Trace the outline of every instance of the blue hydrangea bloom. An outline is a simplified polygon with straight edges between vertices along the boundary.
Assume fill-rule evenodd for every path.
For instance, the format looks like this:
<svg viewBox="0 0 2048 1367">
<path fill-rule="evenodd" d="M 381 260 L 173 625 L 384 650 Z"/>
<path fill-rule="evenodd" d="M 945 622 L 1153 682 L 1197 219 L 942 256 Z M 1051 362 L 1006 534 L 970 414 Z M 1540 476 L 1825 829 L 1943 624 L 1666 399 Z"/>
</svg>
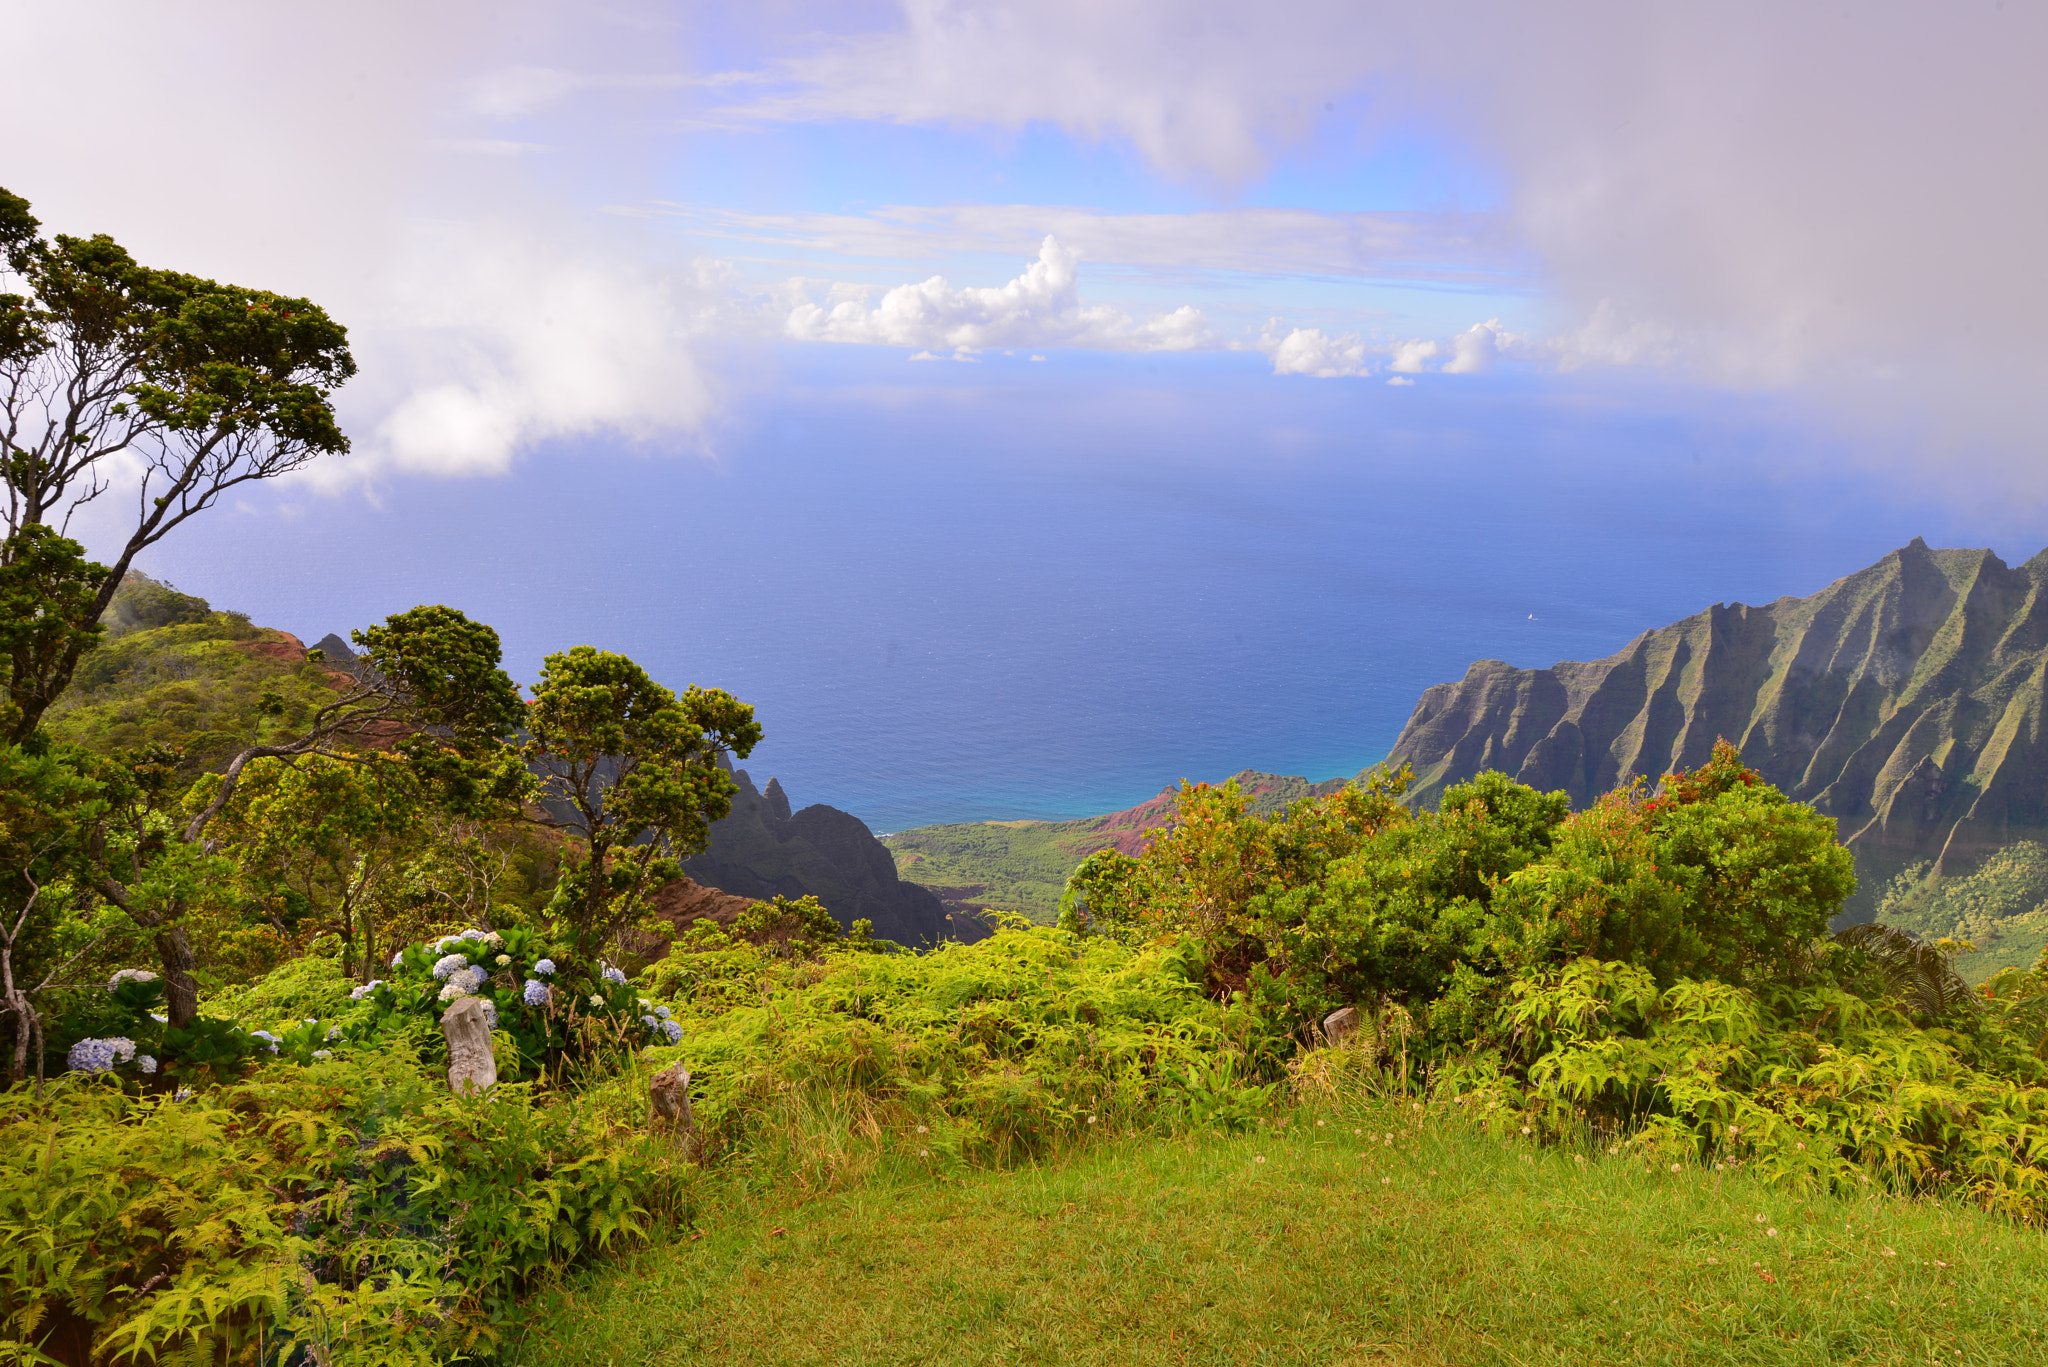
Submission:
<svg viewBox="0 0 2048 1367">
<path fill-rule="evenodd" d="M 622 971 L 608 963 L 603 963 L 601 967 L 601 976 L 604 981 L 618 985 L 624 985 L 627 980 Z"/>
<path fill-rule="evenodd" d="M 273 1055 L 278 1053 L 279 1038 L 266 1030 L 251 1031 L 252 1037 L 265 1041 L 269 1050 Z"/>
<path fill-rule="evenodd" d="M 526 1005 L 536 1007 L 543 1006 L 548 1002 L 550 990 L 547 984 L 530 978 L 525 981 L 522 999 Z"/>
<path fill-rule="evenodd" d="M 671 1015 L 671 1010 L 666 1006 L 656 1006 L 654 1009 L 654 1014 L 663 1020 L 669 1019 Z"/>
<path fill-rule="evenodd" d="M 550 958 L 542 958 L 533 965 L 534 972 L 542 975 L 551 976 L 556 972 L 556 966 Z"/>
<path fill-rule="evenodd" d="M 663 1020 L 661 1027 L 669 1043 L 674 1044 L 680 1040 L 683 1032 L 680 1023 L 673 1020 Z"/>
<path fill-rule="evenodd" d="M 498 1016 L 494 1001 L 488 997 L 478 998 L 482 1003 L 488 1029 L 496 1030 L 498 1023 Z"/>
<path fill-rule="evenodd" d="M 136 1066 L 141 1073 L 148 1074 L 153 1074 L 157 1072 L 158 1068 L 157 1060 L 152 1056 L 146 1055 L 139 1055 L 135 1061 Z"/>
<path fill-rule="evenodd" d="M 73 1044 L 67 1054 L 67 1067 L 73 1071 L 91 1073 L 108 1071 L 118 1063 L 135 1058 L 135 1047 L 132 1041 L 124 1037 L 82 1039 Z"/>
<path fill-rule="evenodd" d="M 432 969 L 432 975 L 436 980 L 446 981 L 450 975 L 468 966 L 468 958 L 460 953 L 451 953 L 437 960 Z"/>
</svg>

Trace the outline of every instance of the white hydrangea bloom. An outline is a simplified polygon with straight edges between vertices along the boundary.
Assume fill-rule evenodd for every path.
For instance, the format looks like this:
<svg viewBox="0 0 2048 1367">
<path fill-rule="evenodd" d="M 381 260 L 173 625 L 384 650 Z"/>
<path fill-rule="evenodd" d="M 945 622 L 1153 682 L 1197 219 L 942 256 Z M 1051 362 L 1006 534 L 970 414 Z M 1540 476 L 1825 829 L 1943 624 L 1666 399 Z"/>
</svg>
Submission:
<svg viewBox="0 0 2048 1367">
<path fill-rule="evenodd" d="M 151 970 L 129 968 L 116 971 L 108 981 L 108 990 L 112 991 L 126 982 L 149 982 L 158 980 L 159 975 Z"/>
<path fill-rule="evenodd" d="M 465 955 L 458 953 L 449 953 L 436 961 L 432 968 L 432 976 L 438 980 L 446 981 L 455 972 L 467 967 L 469 962 Z"/>
</svg>

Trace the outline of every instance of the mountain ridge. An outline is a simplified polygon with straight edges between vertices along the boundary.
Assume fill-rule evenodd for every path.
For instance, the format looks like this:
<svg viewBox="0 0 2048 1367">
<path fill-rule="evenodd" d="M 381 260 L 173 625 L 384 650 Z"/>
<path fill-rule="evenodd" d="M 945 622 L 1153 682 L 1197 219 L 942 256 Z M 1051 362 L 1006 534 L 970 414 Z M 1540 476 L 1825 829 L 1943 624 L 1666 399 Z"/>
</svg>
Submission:
<svg viewBox="0 0 2048 1367">
<path fill-rule="evenodd" d="M 1606 659 L 1523 670 L 1494 659 L 1474 662 L 1463 679 L 1426 689 L 1386 761 L 1416 769 L 1411 801 L 1430 806 L 1448 786 L 1493 768 L 1540 789 L 1566 791 L 1578 807 L 1621 785 L 1701 763 L 1723 735 L 1774 785 L 1838 820 L 1843 843 L 1880 868 L 1931 859 L 1937 871 L 1958 872 L 1992 850 L 2048 831 L 2048 748 L 2044 748 L 2044 695 L 2048 695 L 2048 550 L 2013 568 L 1987 549 L 1931 549 L 1919 538 L 1811 595 L 1782 597 L 1764 605 L 1722 603 L 1638 636 Z"/>
</svg>

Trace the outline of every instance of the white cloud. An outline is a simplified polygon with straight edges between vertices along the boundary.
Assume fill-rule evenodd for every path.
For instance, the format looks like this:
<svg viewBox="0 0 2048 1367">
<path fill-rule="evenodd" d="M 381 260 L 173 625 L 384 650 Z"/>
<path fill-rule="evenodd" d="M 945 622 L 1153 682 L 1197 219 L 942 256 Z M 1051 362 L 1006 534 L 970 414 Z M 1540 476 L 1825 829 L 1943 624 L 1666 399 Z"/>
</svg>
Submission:
<svg viewBox="0 0 2048 1367">
<path fill-rule="evenodd" d="M 806 300 L 791 309 L 783 331 L 799 341 L 854 343 L 935 349 L 1021 348 L 1055 346 L 1134 351 L 1181 351 L 1214 344 L 1201 311 L 1187 306 L 1140 321 L 1114 306 L 1083 303 L 1079 293 L 1078 255 L 1049 235 L 1040 245 L 1037 258 L 1019 276 L 1000 286 L 955 288 L 940 276 L 890 289 L 871 307 L 866 291 L 839 285 L 823 304 Z"/>
<path fill-rule="evenodd" d="M 539 129 L 517 121 L 537 107 L 577 97 L 614 115 L 638 102 L 671 98 L 672 78 L 609 75 L 625 18 L 534 0 L 453 0 L 430 6 L 379 0 L 338 7 L 252 6 L 236 0 L 103 0 L 90 6 L 31 7 L 9 17 L 9 43 L 39 60 L 17 62 L 0 89 L 0 124 L 39 130 L 10 144 L 0 183 L 29 199 L 50 231 L 112 234 L 143 261 L 312 298 L 348 327 L 361 372 L 337 397 L 354 454 L 312 467 L 329 484 L 405 468 L 451 474 L 495 471 L 536 441 L 608 430 L 631 437 L 697 429 L 715 409 L 715 390 L 693 355 L 692 339 L 709 328 L 749 330 L 760 326 L 719 281 L 701 275 L 609 216 L 579 214 L 558 177 L 600 175 L 611 194 L 632 188 L 651 125 L 613 117 L 601 138 L 569 123 Z M 637 25 L 630 59 L 656 69 L 681 62 L 672 34 Z M 72 75 L 77 53 L 91 52 L 98 93 L 81 105 Z"/>
<path fill-rule="evenodd" d="M 1442 349 L 1436 341 L 1431 339 L 1416 339 L 1396 343 L 1392 349 L 1391 371 L 1401 374 L 1421 373 L 1425 368 L 1425 362 L 1439 355 Z"/>
<path fill-rule="evenodd" d="M 1403 375 L 1393 375 L 1385 383 L 1390 386 L 1413 386 L 1416 381 Z"/>
<path fill-rule="evenodd" d="M 1317 328 L 1295 328 L 1279 336 L 1276 319 L 1262 337 L 1258 348 L 1270 355 L 1275 375 L 1297 374 L 1318 378 L 1336 378 L 1371 374 L 1366 345 L 1355 332 L 1330 338 Z"/>
<path fill-rule="evenodd" d="M 1503 331 L 1497 318 L 1477 323 L 1451 340 L 1452 359 L 1442 367 L 1444 373 L 1459 374 L 1483 373 L 1491 369 L 1494 361 L 1521 339 Z"/>
<path fill-rule="evenodd" d="M 504 469 L 519 451 L 541 441 L 606 431 L 641 439 L 698 426 L 713 408 L 713 388 L 691 353 L 693 339 L 716 326 L 730 330 L 733 294 L 729 280 L 710 262 L 682 279 L 593 255 L 578 257 L 510 226 L 464 224 L 425 234 L 408 255 L 411 270 L 373 336 L 371 359 L 381 362 L 364 399 L 385 410 L 366 442 L 369 463 L 446 474 L 488 473 Z"/>
</svg>

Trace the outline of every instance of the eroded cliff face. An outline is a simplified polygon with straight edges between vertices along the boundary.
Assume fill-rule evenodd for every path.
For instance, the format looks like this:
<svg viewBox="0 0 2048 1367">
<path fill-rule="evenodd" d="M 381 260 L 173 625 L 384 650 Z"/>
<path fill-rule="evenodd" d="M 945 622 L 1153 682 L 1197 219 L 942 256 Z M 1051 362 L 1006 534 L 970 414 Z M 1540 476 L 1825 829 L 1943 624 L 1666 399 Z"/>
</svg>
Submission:
<svg viewBox="0 0 2048 1367">
<path fill-rule="evenodd" d="M 794 811 L 778 780 L 771 778 L 765 790 L 757 790 L 746 770 L 733 771 L 738 787 L 729 816 L 712 825 L 707 850 L 683 862 L 685 870 L 699 884 L 747 899 L 815 895 L 845 928 L 860 918 L 872 921 L 874 935 L 921 948 L 949 939 L 970 940 L 985 937 L 987 928 L 950 915 L 938 897 L 926 888 L 900 880 L 893 856 L 856 816 L 821 804 Z"/>
<path fill-rule="evenodd" d="M 1446 787 L 1491 768 L 1541 790 L 1563 790 L 1581 807 L 1619 785 L 1702 763 L 1718 737 L 1727 737 L 1772 784 L 1838 820 L 1842 841 L 1881 867 L 1926 858 L 1959 872 L 1988 850 L 2048 834 L 2048 738 L 2043 735 L 2044 690 L 2048 684 L 2048 551 L 2013 569 L 1987 550 L 1931 550 L 1918 540 L 1805 599 L 1786 597 L 1764 606 L 1720 605 L 1640 637 L 1608 659 L 1525 671 L 1491 660 L 1474 663 L 1463 680 L 1426 691 L 1388 757 L 1415 766 L 1417 800 L 1433 806 Z"/>
</svg>

